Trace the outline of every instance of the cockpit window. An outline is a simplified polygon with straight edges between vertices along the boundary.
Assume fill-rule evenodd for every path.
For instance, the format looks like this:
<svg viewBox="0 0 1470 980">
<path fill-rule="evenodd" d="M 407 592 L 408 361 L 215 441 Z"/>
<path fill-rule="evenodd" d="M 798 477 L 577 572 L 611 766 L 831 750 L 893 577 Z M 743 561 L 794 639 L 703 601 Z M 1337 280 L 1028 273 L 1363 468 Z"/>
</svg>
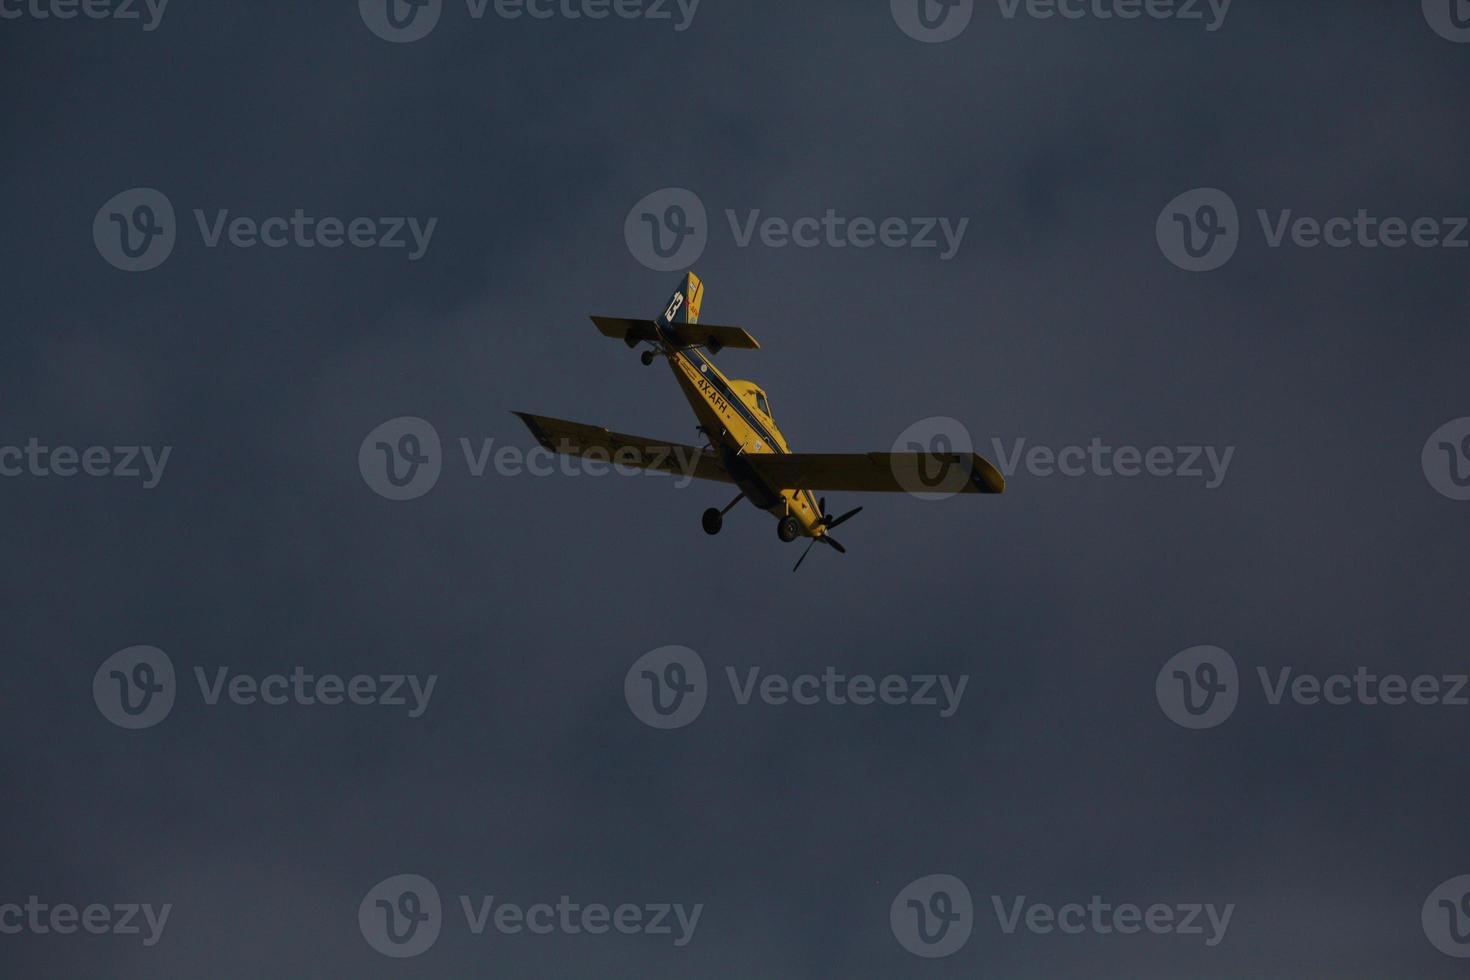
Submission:
<svg viewBox="0 0 1470 980">
<path fill-rule="evenodd" d="M 772 417 L 766 397 L 758 391 L 755 396 L 758 410 L 769 418 Z"/>
</svg>

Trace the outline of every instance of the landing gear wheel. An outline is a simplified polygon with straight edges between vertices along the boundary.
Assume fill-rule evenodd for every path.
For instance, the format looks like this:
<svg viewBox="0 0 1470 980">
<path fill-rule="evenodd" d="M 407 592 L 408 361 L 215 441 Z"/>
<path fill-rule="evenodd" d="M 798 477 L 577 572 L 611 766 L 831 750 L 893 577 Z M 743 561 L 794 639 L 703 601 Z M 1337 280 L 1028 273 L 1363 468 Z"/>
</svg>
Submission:
<svg viewBox="0 0 1470 980">
<path fill-rule="evenodd" d="M 710 535 L 715 535 L 721 530 L 723 521 L 723 514 L 716 508 L 711 507 L 704 511 L 702 517 L 702 523 L 704 531 Z"/>
<path fill-rule="evenodd" d="M 777 528 L 778 537 L 784 542 L 789 543 L 795 540 L 800 534 L 800 527 L 796 519 L 789 515 L 782 518 L 779 522 Z"/>
<path fill-rule="evenodd" d="M 648 366 L 652 364 L 656 354 L 652 351 L 644 351 L 640 358 L 643 365 Z"/>
</svg>

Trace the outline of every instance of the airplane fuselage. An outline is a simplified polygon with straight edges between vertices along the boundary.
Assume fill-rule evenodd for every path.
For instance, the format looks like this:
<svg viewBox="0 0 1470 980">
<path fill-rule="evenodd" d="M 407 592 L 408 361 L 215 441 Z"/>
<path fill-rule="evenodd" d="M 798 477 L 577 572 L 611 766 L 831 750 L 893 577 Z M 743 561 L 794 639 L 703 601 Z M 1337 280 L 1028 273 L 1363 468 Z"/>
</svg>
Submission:
<svg viewBox="0 0 1470 980">
<path fill-rule="evenodd" d="M 757 454 L 790 452 L 788 444 L 771 418 L 760 410 L 755 394 L 760 391 L 751 383 L 728 379 L 713 363 L 703 350 L 664 342 L 659 345 L 705 434 L 721 457 L 723 465 L 750 502 L 778 517 L 793 516 L 806 536 L 819 537 L 825 532 L 818 524 L 822 516 L 813 492 L 767 486 L 741 458 Z"/>
</svg>

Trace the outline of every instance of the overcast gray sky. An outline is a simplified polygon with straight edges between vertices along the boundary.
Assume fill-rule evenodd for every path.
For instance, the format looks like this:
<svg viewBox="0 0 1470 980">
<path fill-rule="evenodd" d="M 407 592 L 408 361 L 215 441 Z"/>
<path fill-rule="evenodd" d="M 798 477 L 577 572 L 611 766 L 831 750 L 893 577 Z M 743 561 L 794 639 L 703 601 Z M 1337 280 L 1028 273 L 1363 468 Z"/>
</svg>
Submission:
<svg viewBox="0 0 1470 980">
<path fill-rule="evenodd" d="M 0 466 L 8 545 L 3 566 L 5 855 L 0 882 L 0 962 L 16 977 L 1452 977 L 1470 952 L 1464 746 L 1470 707 L 1450 703 L 1466 663 L 1470 434 L 1466 88 L 1470 51 L 1449 2 L 1145 4 L 1000 2 L 669 3 L 574 0 L 512 6 L 449 0 L 415 11 L 400 0 L 255 5 L 181 1 L 59 20 L 48 0 L 1 0 L 4 325 L 0 374 Z M 886 450 L 916 422 L 951 419 L 991 461 L 1016 462 L 1004 497 L 830 494 L 829 510 L 865 509 L 795 574 L 770 516 L 741 504 L 712 539 L 698 519 L 728 488 L 656 477 L 475 472 L 463 452 L 532 449 L 515 409 L 695 443 L 694 419 L 666 370 L 599 336 L 586 315 L 654 316 L 678 280 L 624 232 L 666 218 L 666 188 L 687 189 L 705 210 L 686 253 L 707 284 L 702 320 L 746 326 L 763 347 L 718 355 L 727 374 L 759 381 L 796 450 Z M 684 728 L 658 730 L 637 709 L 645 653 L 684 646 L 705 666 L 704 707 Z M 370 432 L 408 416 L 438 434 L 437 481 L 412 500 L 385 497 Z M 904 677 L 907 703 L 778 703 L 738 689 L 755 675 Z M 281 685 L 283 704 L 237 703 L 229 691 L 296 671 L 372 679 L 374 702 L 403 674 L 405 704 L 318 704 Z M 635 934 L 514 931 L 514 912 L 561 899 L 639 909 Z M 1432 676 L 1437 704 L 1383 704 L 1378 680 L 1338 685 L 1346 704 L 1309 703 L 1313 677 Z M 410 888 L 397 875 L 427 878 L 443 907 L 414 942 L 383 939 Z M 1118 907 L 1167 906 L 1168 928 L 1119 934 Z M 912 703 L 928 674 L 965 685 L 951 706 Z M 1221 708 L 1190 714 L 1183 679 L 1223 684 Z M 119 930 L 128 902 L 170 909 L 160 929 Z M 778 228 L 832 213 L 811 248 L 785 242 Z M 692 928 L 649 929 L 660 904 L 700 910 Z M 57 934 L 72 905 L 102 933 Z"/>
</svg>

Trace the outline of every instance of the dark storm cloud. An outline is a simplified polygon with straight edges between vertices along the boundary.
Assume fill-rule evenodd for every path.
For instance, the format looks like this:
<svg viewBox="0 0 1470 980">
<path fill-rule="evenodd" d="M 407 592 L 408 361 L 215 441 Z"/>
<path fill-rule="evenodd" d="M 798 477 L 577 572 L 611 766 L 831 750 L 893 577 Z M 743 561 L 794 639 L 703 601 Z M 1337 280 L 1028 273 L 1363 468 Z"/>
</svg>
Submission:
<svg viewBox="0 0 1470 980">
<path fill-rule="evenodd" d="M 0 954 L 20 976 L 295 976 L 1451 976 L 1457 964 L 1426 941 L 1419 908 L 1436 884 L 1470 869 L 1461 833 L 1464 708 L 1270 705 L 1256 672 L 1463 672 L 1464 506 L 1436 494 L 1419 467 L 1424 439 L 1465 408 L 1465 252 L 1269 247 L 1256 215 L 1467 215 L 1462 96 L 1469 48 L 1437 37 L 1415 5 L 1234 4 L 1218 32 L 1177 20 L 1010 19 L 986 2 L 954 41 L 924 45 L 904 35 L 884 4 L 699 5 L 686 31 L 649 19 L 476 19 L 451 2 L 428 37 L 400 45 L 373 36 L 352 3 L 255 9 L 172 0 L 154 31 L 112 20 L 0 21 L 12 98 L 4 121 L 6 316 L 0 445 L 173 446 L 159 486 L 103 477 L 6 477 L 7 761 L 5 901 L 173 903 L 157 946 L 118 936 L 0 935 Z M 1000 446 L 1234 446 L 1225 481 L 1013 474 L 1006 496 L 937 502 L 833 494 L 833 510 L 866 505 L 841 535 L 851 554 L 815 553 L 795 578 L 767 519 L 744 506 L 709 540 L 698 512 L 729 500 L 724 487 L 639 478 L 472 476 L 459 443 L 532 446 L 513 409 L 692 442 L 694 422 L 665 374 L 596 336 L 585 314 L 652 315 L 676 278 L 639 265 L 622 236 L 633 203 L 665 186 L 694 190 L 709 213 L 704 320 L 748 326 L 763 350 L 719 355 L 728 374 L 758 379 L 797 449 L 880 450 L 920 418 L 959 418 L 988 458 Z M 832 666 L 846 673 L 970 675 L 955 716 L 889 707 L 739 705 L 724 686 L 725 667 L 795 675 Z M 653 936 L 470 935 L 458 897 L 530 903 L 703 903 L 687 947 Z M 1114 903 L 1235 903 L 1226 937 L 1004 934 L 991 896 L 1061 905 L 1097 894 Z M 207 704 L 193 672 L 290 673 L 298 664 L 317 674 L 438 676 L 424 716 L 366 706 Z M 392 249 L 205 246 L 193 209 L 212 215 L 438 218 L 421 260 Z M 729 218 L 824 216 L 969 218 L 959 251 L 740 245 Z M 102 202 L 130 187 L 158 187 L 178 211 L 180 243 L 158 269 L 127 275 L 102 261 L 89 230 Z M 975 897 L 974 935 L 949 959 L 920 961 L 894 940 L 888 906 L 908 882 L 934 872 L 959 876 Z M 1243 677 L 1239 707 L 1219 728 L 1187 732 L 1159 710 L 1153 684 L 1167 658 L 1199 643 L 1228 649 Z M 98 664 L 136 643 L 166 650 L 179 676 L 178 703 L 157 727 L 129 732 L 108 723 L 88 696 Z M 687 729 L 654 732 L 623 703 L 624 672 L 649 649 L 690 646 L 710 668 L 711 702 Z M 422 957 L 390 961 L 365 943 L 356 910 L 375 883 L 400 872 L 425 875 L 445 900 L 443 933 Z M 1163 205 L 1192 187 L 1222 188 L 1240 210 L 1240 246 L 1220 270 L 1189 274 L 1169 263 L 1153 235 Z M 445 444 L 439 483 L 415 501 L 384 500 L 359 475 L 358 445 L 382 421 L 410 414 L 430 421 Z"/>
</svg>

